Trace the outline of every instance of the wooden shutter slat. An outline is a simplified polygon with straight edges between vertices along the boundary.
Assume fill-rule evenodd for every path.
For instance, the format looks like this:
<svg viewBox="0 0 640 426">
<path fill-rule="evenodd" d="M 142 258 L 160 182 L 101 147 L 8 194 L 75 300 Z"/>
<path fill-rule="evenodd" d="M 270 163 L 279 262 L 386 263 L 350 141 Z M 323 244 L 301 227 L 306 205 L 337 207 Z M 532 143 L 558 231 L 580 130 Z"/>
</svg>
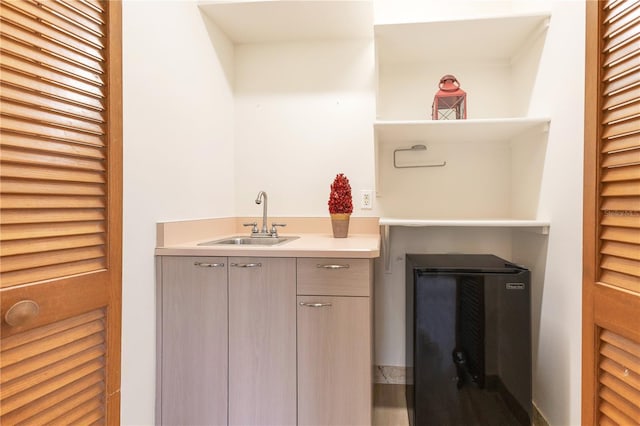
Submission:
<svg viewBox="0 0 640 426">
<path fill-rule="evenodd" d="M 77 421 L 79 424 L 83 424 L 79 421 L 83 418 L 96 410 L 100 410 L 103 404 L 102 398 L 94 398 L 86 402 L 73 409 L 66 412 L 64 414 L 53 420 L 53 424 L 70 425 L 75 425 Z"/>
<path fill-rule="evenodd" d="M 640 179 L 640 165 L 631 165 L 629 166 L 612 168 L 604 170 L 602 174 L 602 182 L 608 182 L 630 180 L 635 180 Z"/>
<path fill-rule="evenodd" d="M 44 125 L 64 128 L 76 131 L 90 133 L 102 136 L 105 132 L 102 125 L 94 122 L 90 122 L 52 111 L 45 110 L 33 105 L 27 105 L 5 100 L 0 107 L 0 113 L 6 116 L 12 116 L 22 120 L 31 120 Z"/>
<path fill-rule="evenodd" d="M 77 170 L 42 167 L 36 167 L 24 165 L 19 165 L 8 163 L 1 164 L 2 174 L 8 178 L 17 178 L 34 179 L 68 181 L 75 182 L 105 183 L 105 175 L 101 172 L 93 172 Z M 10 208 L 9 206 L 3 204 L 3 208 Z"/>
<path fill-rule="evenodd" d="M 99 148 L 87 145 L 81 145 L 70 143 L 60 142 L 23 135 L 4 132 L 0 143 L 0 147 L 9 147 L 18 148 L 40 152 L 61 155 L 80 157 L 103 160 L 105 157 L 105 152 L 103 148 Z"/>
<path fill-rule="evenodd" d="M 52 392 L 44 397 L 39 399 L 24 407 L 16 410 L 10 413 L 4 413 L 0 419 L 8 424 L 17 424 L 29 419 L 35 413 L 44 411 L 77 394 L 82 394 L 85 390 L 98 383 L 104 383 L 104 373 L 100 371 L 86 376 L 62 388 L 56 392 Z"/>
<path fill-rule="evenodd" d="M 600 250 L 601 254 L 604 254 L 633 260 L 640 261 L 640 248 L 631 244 L 620 243 L 618 242 L 607 241 L 603 242 Z"/>
<path fill-rule="evenodd" d="M 634 7 L 630 9 L 624 14 L 614 21 L 610 22 L 607 26 L 604 36 L 606 38 L 611 36 L 620 31 L 624 29 L 640 22 L 640 3 L 636 3 Z"/>
<path fill-rule="evenodd" d="M 39 281 L 85 273 L 94 271 L 98 271 L 106 268 L 106 263 L 104 259 L 94 259 L 96 260 L 80 261 L 67 264 L 49 266 L 37 268 L 27 271 L 20 271 L 4 273 L 0 274 L 0 288 L 4 288 L 27 283 L 35 283 Z"/>
<path fill-rule="evenodd" d="M 628 27 L 619 32 L 613 37 L 606 38 L 604 41 L 603 53 L 612 51 L 632 42 L 634 39 L 640 32 L 638 28 L 632 27 Z"/>
<path fill-rule="evenodd" d="M 4 225 L 11 224 L 28 224 L 41 223 L 64 222 L 73 222 L 105 220 L 105 211 L 97 209 L 53 209 L 51 210 L 30 210 L 26 211 L 20 210 L 3 210 L 0 216 L 0 224 Z M 3 246 L 0 252 L 6 254 Z"/>
<path fill-rule="evenodd" d="M 102 25 L 105 24 L 105 20 L 103 18 L 103 11 L 98 9 L 98 10 L 93 6 L 81 1 L 75 0 L 59 0 L 60 2 L 65 4 L 69 7 L 73 8 L 95 22 Z"/>
<path fill-rule="evenodd" d="M 607 96 L 612 95 L 620 91 L 627 90 L 632 87 L 640 85 L 640 76 L 637 75 L 637 73 L 631 73 L 618 78 L 605 82 L 604 87 L 604 94 Z"/>
<path fill-rule="evenodd" d="M 65 359 L 90 349 L 97 348 L 104 353 L 104 333 L 99 332 L 77 340 L 66 345 L 44 352 L 20 362 L 7 367 L 4 367 L 0 373 L 0 384 L 3 385 L 12 381 L 19 377 L 29 373 L 34 372 Z"/>
<path fill-rule="evenodd" d="M 0 202 L 4 208 L 13 209 L 18 209 L 22 208 L 29 209 L 56 208 L 106 208 L 105 197 L 73 196 L 52 196 L 44 197 L 40 196 L 18 195 L 10 195 L 0 195 Z"/>
<path fill-rule="evenodd" d="M 102 258 L 106 256 L 106 251 L 104 246 L 96 246 L 94 247 L 87 247 L 47 252 L 46 254 L 36 253 L 37 254 L 17 255 L 4 258 L 2 264 L 0 264 L 0 272 L 11 272 L 44 266 L 54 265 L 92 259 Z"/>
<path fill-rule="evenodd" d="M 603 256 L 600 264 L 601 268 L 612 271 L 629 275 L 640 278 L 640 262 L 634 260 L 605 255 Z"/>
<path fill-rule="evenodd" d="M 606 156 L 603 161 L 602 164 L 603 167 L 615 167 L 630 164 L 640 163 L 640 149 L 631 149 L 627 150 L 611 153 Z M 640 132 L 638 135 L 640 136 Z"/>
<path fill-rule="evenodd" d="M 637 278 L 632 276 L 611 271 L 606 270 L 602 270 L 600 277 L 600 282 L 622 288 L 627 290 L 636 292 L 640 292 L 640 283 Z"/>
<path fill-rule="evenodd" d="M 90 221 L 88 222 L 77 222 L 63 223 L 49 224 L 3 225 L 2 230 L 2 241 L 19 240 L 33 238 L 44 238 L 71 235 L 92 234 L 105 232 L 105 226 L 104 221 Z"/>
<path fill-rule="evenodd" d="M 626 399 L 632 401 L 637 401 L 640 394 L 637 388 L 631 386 L 623 381 L 624 377 L 625 379 L 624 373 L 620 372 L 620 374 L 615 376 L 607 372 L 603 372 L 600 379 L 601 383 L 614 391 L 618 394 L 622 396 Z"/>
<path fill-rule="evenodd" d="M 104 146 L 104 142 L 102 136 L 98 135 L 80 132 L 60 127 L 48 126 L 40 123 L 36 123 L 14 118 L 9 116 L 2 116 L 1 121 L 2 130 L 6 130 L 16 133 L 20 133 L 33 136 L 46 138 L 50 137 L 55 139 L 67 141 L 72 143 L 87 144 L 95 146 Z"/>
<path fill-rule="evenodd" d="M 40 79 L 45 80 L 59 86 L 73 90 L 81 93 L 100 98 L 104 97 L 104 93 L 101 87 L 82 79 L 75 75 L 72 77 L 68 74 L 56 70 L 39 64 L 34 62 L 31 62 L 16 56 L 3 53 L 0 57 L 4 68 L 11 69 L 21 72 L 28 75 L 39 76 Z"/>
<path fill-rule="evenodd" d="M 637 362 L 640 366 L 640 344 L 622 336 L 618 334 L 605 329 L 600 334 L 600 339 L 605 342 L 630 354 L 637 358 L 638 358 Z M 636 369 L 636 373 L 640 374 L 640 369 Z"/>
<path fill-rule="evenodd" d="M 100 87 L 104 86 L 104 82 L 100 73 L 94 71 L 78 65 L 74 62 L 63 60 L 59 54 L 54 55 L 42 50 L 34 48 L 5 37 L 0 39 L 0 47 L 3 51 L 5 57 L 16 57 L 20 58 L 26 62 L 31 62 L 38 66 L 52 69 L 62 74 L 72 76 L 75 78 L 80 78 L 86 82 L 94 85 Z M 19 68 L 19 72 L 28 72 L 28 69 Z M 6 64 L 9 67 L 14 65 Z"/>
<path fill-rule="evenodd" d="M 616 424 L 621 425 L 629 425 L 633 424 L 631 419 L 622 412 L 616 407 L 606 401 L 601 401 L 599 405 L 600 411 L 605 414 L 613 420 Z"/>
<path fill-rule="evenodd" d="M 628 232 L 628 230 L 624 228 L 620 228 L 608 226 L 602 229 L 601 238 L 602 240 L 606 240 L 615 241 L 633 244 L 640 244 L 640 234 L 633 232 Z"/>
<path fill-rule="evenodd" d="M 87 69 L 103 73 L 103 55 L 101 51 L 104 42 L 98 38 L 94 38 L 91 44 L 79 39 L 72 34 L 65 33 L 45 23 L 28 17 L 18 10 L 7 6 L 5 1 L 0 4 L 3 27 L 11 26 L 11 31 L 15 28 L 19 28 L 25 31 L 18 37 L 13 33 L 7 33 L 7 35 L 44 51 L 54 52 L 61 57 Z"/>
<path fill-rule="evenodd" d="M 104 172 L 105 165 L 103 160 L 98 160 L 75 157 L 63 155 L 45 154 L 9 148 L 4 148 L 0 153 L 0 161 L 16 163 L 32 166 L 43 166 L 58 167 L 68 169 L 74 169 L 87 171 Z"/>
<path fill-rule="evenodd" d="M 604 372 L 608 373 L 611 387 L 614 392 L 623 391 L 625 396 L 633 395 L 633 389 L 639 390 L 640 390 L 640 375 L 632 371 L 618 363 L 608 358 L 602 358 L 599 365 L 600 369 Z M 619 383 L 623 383 L 632 389 L 628 389 L 624 387 L 619 386 Z"/>
<path fill-rule="evenodd" d="M 47 352 L 64 346 L 93 335 L 104 331 L 104 322 L 99 319 L 50 335 L 44 337 L 10 349 L 2 351 L 3 357 L 0 361 L 3 369 L 20 363 L 38 354 Z"/>
<path fill-rule="evenodd" d="M 75 25 L 64 18 L 55 13 L 50 9 L 42 7 L 32 0 L 24 1 L 5 1 L 8 6 L 28 17 L 26 20 L 18 21 L 29 27 L 33 21 L 40 22 L 50 28 L 57 30 L 56 32 L 62 32 L 76 39 L 84 45 L 99 47 L 104 47 L 104 43 L 100 40 L 103 38 L 104 32 L 99 26 L 96 26 L 97 31 L 79 25 Z M 57 35 L 50 35 L 52 39 L 57 39 Z M 48 3 L 42 2 L 41 6 Z"/>
<path fill-rule="evenodd" d="M 634 53 L 629 55 L 608 66 L 604 68 L 604 73 L 603 78 L 607 81 L 612 81 L 621 77 L 627 74 L 632 73 L 640 68 L 640 56 L 638 56 L 640 51 L 634 51 Z"/>
<path fill-rule="evenodd" d="M 604 0 L 602 4 L 601 5 L 604 10 L 609 9 L 614 7 L 621 2 L 625 1 L 627 0 Z"/>
<path fill-rule="evenodd" d="M 612 6 L 605 8 L 604 23 L 609 23 L 618 19 L 624 14 L 629 12 L 634 4 L 634 1 L 622 1 Z"/>
<path fill-rule="evenodd" d="M 617 38 L 612 40 L 612 41 L 616 42 L 613 50 L 605 50 L 605 60 L 602 66 L 607 67 L 616 62 L 630 55 L 636 55 L 640 53 L 640 49 L 638 49 L 637 44 L 640 39 L 640 32 L 636 32 L 635 34 L 629 34 L 630 38 L 625 40 L 621 40 Z"/>
<path fill-rule="evenodd" d="M 49 11 L 53 14 L 63 19 L 71 25 L 74 33 L 79 29 L 84 33 L 90 33 L 98 37 L 103 37 L 105 33 L 104 26 L 70 8 L 64 3 L 60 1 L 50 1 L 36 0 L 41 6 Z"/>
<path fill-rule="evenodd" d="M 3 82 L 23 89 L 29 91 L 47 96 L 53 97 L 62 101 L 70 103 L 98 111 L 103 111 L 102 99 L 91 96 L 59 86 L 33 76 L 26 75 L 10 69 L 3 68 L 0 76 Z"/>
<path fill-rule="evenodd" d="M 76 25 L 80 25 L 86 27 L 101 37 L 104 35 L 104 23 L 100 14 L 96 14 L 90 10 L 86 13 L 71 1 L 59 0 L 47 1 L 43 3 L 55 13 L 62 15 L 69 21 L 73 22 Z"/>
<path fill-rule="evenodd" d="M 104 393 L 104 383 L 99 382 L 81 392 L 77 393 L 69 398 L 65 399 L 46 410 L 42 411 L 37 415 L 24 420 L 27 424 L 40 425 L 55 424 L 53 421 L 67 411 L 71 410 L 88 401 Z"/>
<path fill-rule="evenodd" d="M 3 385 L 2 399 L 9 398 L 19 393 L 40 385 L 51 377 L 66 373 L 78 365 L 84 364 L 104 356 L 104 346 L 95 346 L 88 349 L 59 360 L 40 369 L 32 371 L 25 371 L 21 376 L 21 380 L 14 380 Z"/>
<path fill-rule="evenodd" d="M 622 227 L 631 228 L 640 228 L 640 215 L 635 216 L 628 214 L 608 214 L 603 216 L 600 224 L 604 226 Z M 624 229 L 620 231 L 625 232 Z"/>
<path fill-rule="evenodd" d="M 98 12 L 103 13 L 105 9 L 105 7 L 102 0 L 78 0 L 81 2 L 92 8 Z"/>
<path fill-rule="evenodd" d="M 610 110 L 606 110 L 603 115 L 602 123 L 605 124 L 615 121 L 629 119 L 634 117 L 640 115 L 640 98 L 636 102 L 628 104 L 619 108 L 614 109 Z"/>
<path fill-rule="evenodd" d="M 632 102 L 636 102 L 640 97 L 640 86 L 636 86 L 634 87 L 630 87 L 626 89 L 616 93 L 608 96 L 603 99 L 603 108 L 607 109 L 614 108 L 627 103 Z"/>
<path fill-rule="evenodd" d="M 640 138 L 640 116 L 635 116 L 637 117 L 623 121 L 611 124 L 606 127 L 603 133 L 603 138 L 609 138 L 631 133 L 636 133 Z"/>
<path fill-rule="evenodd" d="M 602 203 L 602 210 L 617 211 L 640 211 L 640 197 L 606 197 Z"/>
<path fill-rule="evenodd" d="M 632 148 L 636 147 L 640 147 L 640 143 L 638 140 L 638 134 L 630 134 L 607 140 L 603 143 L 601 152 L 606 153 L 610 153 L 614 151 L 626 150 Z"/>
<path fill-rule="evenodd" d="M 618 424 L 605 415 L 601 413 L 601 414 L 598 420 L 598 425 L 601 426 L 619 426 Z"/>
<path fill-rule="evenodd" d="M 599 392 L 599 396 L 604 400 L 616 407 L 624 414 L 628 417 L 636 424 L 640 424 L 640 408 L 633 404 L 610 389 L 608 388 L 604 388 Z"/>
<path fill-rule="evenodd" d="M 4 101 L 18 102 L 24 105 L 58 114 L 74 117 L 74 118 L 100 124 L 104 123 L 104 118 L 101 112 L 87 109 L 52 98 L 40 93 L 31 92 L 4 84 L 0 88 L 0 98 Z"/>
<path fill-rule="evenodd" d="M 640 181 L 623 181 L 619 182 L 607 183 L 603 185 L 601 192 L 602 196 L 621 196 L 636 195 L 640 195 Z"/>
<path fill-rule="evenodd" d="M 97 320 L 102 320 L 105 316 L 103 310 L 95 310 L 60 321 L 23 332 L 18 335 L 3 337 L 1 349 L 3 352 L 26 344 L 41 339 L 75 328 L 84 324 L 91 323 Z"/>
<path fill-rule="evenodd" d="M 92 411 L 86 414 L 82 417 L 76 420 L 73 424 L 73 426 L 92 425 L 90 426 L 104 424 L 104 408 L 100 405 Z"/>
<path fill-rule="evenodd" d="M 0 185 L 0 190 L 6 194 L 39 194 L 46 195 L 50 194 L 63 195 L 97 195 L 106 196 L 106 190 L 104 185 L 98 184 L 69 183 L 57 182 L 25 181 L 21 180 L 5 179 Z"/>
<path fill-rule="evenodd" d="M 50 251 L 67 248 L 88 247 L 98 245 L 105 244 L 105 235 L 101 233 L 99 234 L 91 234 L 64 236 L 58 237 L 20 240 L 6 241 L 1 243 L 0 250 L 1 256 L 11 256 L 21 254 L 35 253 L 40 252 L 44 253 Z"/>
<path fill-rule="evenodd" d="M 52 334 L 47 334 L 41 337 L 37 335 L 37 339 L 29 341 L 23 344 L 6 349 L 3 346 L 2 353 L 2 359 L 0 359 L 0 366 L 4 368 L 11 365 L 19 363 L 36 355 L 42 353 L 61 347 L 78 340 L 83 339 L 96 333 L 100 333 L 104 331 L 104 322 L 102 316 L 91 321 L 79 324 L 67 329 L 67 324 L 62 324 L 64 328 L 58 330 L 55 327 Z"/>
<path fill-rule="evenodd" d="M 25 392 L 3 400 L 3 412 L 8 413 L 24 406 L 34 400 L 42 397 L 60 388 L 70 384 L 79 379 L 97 371 L 103 370 L 105 365 L 104 358 L 100 358 L 79 366 L 70 371 L 58 376 L 53 377 L 39 386 L 31 389 L 29 392 Z"/>
</svg>

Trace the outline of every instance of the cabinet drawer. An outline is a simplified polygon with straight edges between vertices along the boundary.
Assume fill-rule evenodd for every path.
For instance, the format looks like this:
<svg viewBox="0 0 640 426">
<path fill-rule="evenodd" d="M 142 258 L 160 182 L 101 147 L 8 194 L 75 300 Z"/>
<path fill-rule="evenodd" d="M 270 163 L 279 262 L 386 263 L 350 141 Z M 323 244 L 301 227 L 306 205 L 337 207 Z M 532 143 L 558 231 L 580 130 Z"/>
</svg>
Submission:
<svg viewBox="0 0 640 426">
<path fill-rule="evenodd" d="M 372 276 L 372 261 L 368 259 L 328 258 L 297 258 L 297 295 L 360 296 L 370 296 Z"/>
</svg>

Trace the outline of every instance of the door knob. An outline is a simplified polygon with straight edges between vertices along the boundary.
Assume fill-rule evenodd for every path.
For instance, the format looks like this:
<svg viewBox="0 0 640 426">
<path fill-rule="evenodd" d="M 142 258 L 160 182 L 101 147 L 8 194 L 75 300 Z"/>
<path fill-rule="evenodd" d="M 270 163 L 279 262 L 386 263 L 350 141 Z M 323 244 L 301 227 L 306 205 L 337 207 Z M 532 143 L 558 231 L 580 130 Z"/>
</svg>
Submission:
<svg viewBox="0 0 640 426">
<path fill-rule="evenodd" d="M 8 309 L 4 317 L 7 324 L 14 327 L 24 325 L 36 317 L 39 312 L 39 306 L 34 300 L 23 300 L 16 303 Z"/>
</svg>

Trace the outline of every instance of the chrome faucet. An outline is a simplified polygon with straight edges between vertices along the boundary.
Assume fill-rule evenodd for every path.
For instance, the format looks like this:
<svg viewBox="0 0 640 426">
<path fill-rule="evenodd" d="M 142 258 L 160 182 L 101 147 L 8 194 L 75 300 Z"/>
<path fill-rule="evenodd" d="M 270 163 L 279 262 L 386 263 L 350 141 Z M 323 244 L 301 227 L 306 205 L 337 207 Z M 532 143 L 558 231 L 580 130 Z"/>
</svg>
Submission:
<svg viewBox="0 0 640 426">
<path fill-rule="evenodd" d="M 268 228 L 267 223 L 267 204 L 268 199 L 266 191 L 260 191 L 257 196 L 255 200 L 255 204 L 260 204 L 264 202 L 263 207 L 263 217 L 262 226 L 259 230 L 256 222 L 248 223 L 242 225 L 247 226 L 252 226 L 251 237 L 262 238 L 272 237 L 277 238 L 278 236 L 277 227 L 283 227 L 287 224 L 272 223 L 270 231 Z"/>
<path fill-rule="evenodd" d="M 267 199 L 268 201 L 267 193 L 264 191 L 260 191 L 257 196 L 255 202 L 257 204 L 261 204 L 262 200 L 264 200 L 263 209 L 263 216 L 262 227 L 260 233 L 266 235 L 268 234 L 267 221 Z"/>
</svg>

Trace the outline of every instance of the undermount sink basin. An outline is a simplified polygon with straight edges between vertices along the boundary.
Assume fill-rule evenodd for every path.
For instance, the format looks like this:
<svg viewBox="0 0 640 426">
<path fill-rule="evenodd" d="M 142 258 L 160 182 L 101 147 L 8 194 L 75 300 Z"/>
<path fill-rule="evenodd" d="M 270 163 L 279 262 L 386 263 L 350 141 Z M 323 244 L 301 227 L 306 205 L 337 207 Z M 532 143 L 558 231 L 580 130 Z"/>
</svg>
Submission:
<svg viewBox="0 0 640 426">
<path fill-rule="evenodd" d="M 297 236 L 275 237 L 257 237 L 237 236 L 197 244 L 200 246 L 225 245 L 250 245 L 271 246 L 283 244 L 298 238 Z"/>
</svg>

